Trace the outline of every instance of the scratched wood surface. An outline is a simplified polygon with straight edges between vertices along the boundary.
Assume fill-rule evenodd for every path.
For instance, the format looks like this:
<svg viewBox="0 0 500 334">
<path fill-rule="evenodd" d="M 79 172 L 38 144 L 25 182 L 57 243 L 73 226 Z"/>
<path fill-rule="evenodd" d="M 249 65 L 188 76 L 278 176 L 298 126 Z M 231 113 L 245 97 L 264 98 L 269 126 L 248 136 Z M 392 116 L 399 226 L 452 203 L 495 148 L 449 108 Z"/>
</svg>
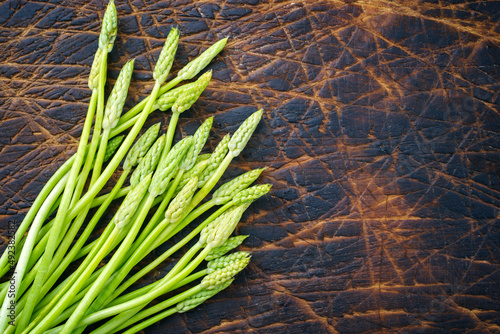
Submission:
<svg viewBox="0 0 500 334">
<path fill-rule="evenodd" d="M 116 0 L 120 22 L 118 38 L 109 60 L 109 82 L 113 82 L 121 66 L 130 58 L 137 58 L 128 108 L 151 90 L 151 69 L 170 28 L 177 25 L 182 33 L 174 72 L 219 38 L 230 37 L 226 50 L 211 63 L 214 79 L 198 102 L 180 118 L 176 139 L 191 132 L 208 116 L 215 115 L 214 129 L 209 140 L 211 148 L 256 108 L 265 108 L 264 119 L 244 152 L 232 165 L 225 179 L 251 168 L 269 166 L 259 181 L 273 183 L 273 192 L 253 205 L 236 232 L 250 235 L 241 248 L 253 252 L 252 263 L 228 289 L 192 312 L 173 316 L 149 328 L 144 333 L 394 333 L 500 333 L 500 96 L 500 1 L 433 0 L 366 1 L 274 1 L 254 0 L 196 1 Z M 0 2 L 0 218 L 3 227 L 20 222 L 46 180 L 76 149 L 90 95 L 86 82 L 95 49 L 104 6 L 101 0 L 12 1 Z M 162 121 L 165 130 L 169 113 L 154 113 L 146 124 Z M 149 281 L 162 276 L 160 269 Z"/>
</svg>

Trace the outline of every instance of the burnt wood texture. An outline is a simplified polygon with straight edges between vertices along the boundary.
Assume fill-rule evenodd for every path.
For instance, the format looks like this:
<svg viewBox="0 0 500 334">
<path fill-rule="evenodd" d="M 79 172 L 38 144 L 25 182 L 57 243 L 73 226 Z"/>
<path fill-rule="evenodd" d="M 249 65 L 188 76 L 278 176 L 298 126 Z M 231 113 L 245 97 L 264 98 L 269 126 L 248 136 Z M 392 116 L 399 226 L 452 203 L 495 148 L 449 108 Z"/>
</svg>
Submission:
<svg viewBox="0 0 500 334">
<path fill-rule="evenodd" d="M 236 233 L 251 235 L 240 248 L 253 252 L 252 262 L 229 288 L 193 311 L 171 317 L 143 331 L 147 333 L 453 333 L 500 333 L 500 95 L 500 2 L 492 1 L 431 0 L 369 1 L 275 1 L 253 0 L 196 1 L 116 0 L 119 19 L 119 35 L 109 59 L 108 92 L 122 65 L 131 57 L 137 60 L 126 109 L 144 97 L 152 87 L 152 66 L 171 27 L 179 26 L 181 37 L 173 73 L 218 39 L 230 37 L 225 50 L 210 64 L 214 78 L 198 102 L 181 116 L 175 140 L 192 133 L 205 118 L 216 115 L 208 147 L 212 150 L 225 133 L 233 131 L 257 107 L 265 110 L 263 120 L 242 155 L 233 162 L 224 180 L 249 169 L 269 166 L 257 183 L 273 183 L 271 193 L 251 206 Z M 4 232 L 9 223 L 19 223 L 45 182 L 76 149 L 90 95 L 87 80 L 106 3 L 100 0 L 11 1 L 0 3 L 0 216 Z M 154 112 L 146 125 L 161 121 L 165 130 L 170 113 Z M 143 282 L 158 279 L 170 263 Z"/>
</svg>

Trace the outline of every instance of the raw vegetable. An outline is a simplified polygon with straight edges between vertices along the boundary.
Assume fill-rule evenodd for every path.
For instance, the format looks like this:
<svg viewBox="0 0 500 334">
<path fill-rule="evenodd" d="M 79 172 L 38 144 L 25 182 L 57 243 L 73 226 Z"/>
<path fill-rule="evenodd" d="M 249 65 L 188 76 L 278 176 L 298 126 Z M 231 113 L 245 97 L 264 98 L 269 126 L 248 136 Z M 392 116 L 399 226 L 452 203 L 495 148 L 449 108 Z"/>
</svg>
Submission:
<svg viewBox="0 0 500 334">
<path fill-rule="evenodd" d="M 89 86 L 92 92 L 87 115 L 77 151 L 54 175 L 40 193 L 15 236 L 15 245 L 20 253 L 12 279 L 15 284 L 5 283 L 1 285 L 2 308 L 0 312 L 0 330 L 4 333 L 82 333 L 88 325 L 110 318 L 92 333 L 113 333 L 131 326 L 126 333 L 132 333 L 176 312 L 186 312 L 229 286 L 236 274 L 247 266 L 250 260 L 249 252 L 227 253 L 242 243 L 247 236 L 230 237 L 248 206 L 269 191 L 270 185 L 250 186 L 265 169 L 249 171 L 220 186 L 207 201 L 201 204 L 214 188 L 233 159 L 241 153 L 258 125 L 263 113 L 262 108 L 248 117 L 233 135 L 225 135 L 211 154 L 201 154 L 214 120 L 209 116 L 194 134 L 173 144 L 175 128 L 182 113 L 194 104 L 209 84 L 213 72 L 206 71 L 196 81 L 174 88 L 180 81 L 194 79 L 226 45 L 227 38 L 220 40 L 179 71 L 174 79 L 164 84 L 174 61 L 179 39 L 179 30 L 171 29 L 153 72 L 154 86 L 149 96 L 126 113 L 122 114 L 134 66 L 134 59 L 125 64 L 106 103 L 104 92 L 107 68 L 107 55 L 112 49 L 117 33 L 117 12 L 112 0 L 105 13 L 97 51 L 90 71 Z M 165 276 L 157 281 L 127 293 L 128 288 L 196 237 L 198 241 L 188 250 Z M 131 271 L 152 252 L 214 206 L 221 206 L 182 239 L 130 277 Z M 172 113 L 166 134 L 159 135 L 161 124 L 154 124 L 133 144 L 149 114 L 158 109 L 163 111 L 171 109 Z M 114 216 L 94 242 L 88 240 L 112 202 L 125 196 Z M 121 174 L 109 194 L 98 196 L 125 156 Z M 4 253 L 0 261 L 0 274 L 5 275 L 9 270 L 8 256 Z M 149 304 L 156 298 L 174 290 L 174 296 L 155 305 Z M 82 263 L 71 273 L 65 273 L 70 264 L 83 257 Z M 206 269 L 195 271 L 203 261 L 210 261 Z M 201 279 L 197 284 L 186 290 L 185 285 Z M 131 127 L 126 137 L 117 135 Z M 8 310 L 11 304 L 15 310 L 15 316 Z M 97 207 L 96 211 L 89 217 L 91 207 Z M 55 219 L 46 220 L 53 211 Z M 130 186 L 124 186 L 130 177 Z"/>
</svg>

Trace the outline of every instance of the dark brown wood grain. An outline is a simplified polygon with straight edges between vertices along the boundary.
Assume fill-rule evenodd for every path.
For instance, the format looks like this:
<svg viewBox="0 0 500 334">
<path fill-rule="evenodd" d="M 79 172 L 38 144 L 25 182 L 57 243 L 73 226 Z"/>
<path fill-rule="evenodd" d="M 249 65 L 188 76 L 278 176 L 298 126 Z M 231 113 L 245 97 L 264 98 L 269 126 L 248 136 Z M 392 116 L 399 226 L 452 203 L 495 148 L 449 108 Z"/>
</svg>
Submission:
<svg viewBox="0 0 500 334">
<path fill-rule="evenodd" d="M 127 109 L 146 95 L 152 87 L 152 66 L 171 27 L 178 26 L 182 35 L 173 73 L 218 39 L 230 37 L 225 51 L 212 62 L 213 80 L 198 102 L 180 118 L 176 139 L 191 133 L 206 118 L 215 114 L 214 129 L 209 140 L 211 149 L 224 134 L 233 131 L 254 109 L 265 108 L 264 118 L 242 155 L 234 161 L 225 179 L 251 168 L 269 166 L 259 181 L 274 184 L 270 195 L 252 205 L 236 232 L 250 235 L 241 248 L 253 252 L 252 262 L 228 289 L 195 310 L 169 318 L 147 329 L 145 333 L 459 333 L 500 333 L 500 3 L 496 1 L 429 0 L 371 1 L 271 1 L 251 0 L 195 1 L 115 0 L 120 20 L 118 38 L 109 60 L 109 80 L 113 83 L 121 66 L 130 58 L 137 59 Z M 20 222 L 48 177 L 76 150 L 90 94 L 86 84 L 105 6 L 104 1 L 12 1 L 0 3 L 0 219 L 3 227 Z M 164 130 L 170 114 L 156 112 L 149 118 L 147 125 L 162 120 Z M 151 281 L 163 274 L 161 270 L 147 280 Z"/>
</svg>

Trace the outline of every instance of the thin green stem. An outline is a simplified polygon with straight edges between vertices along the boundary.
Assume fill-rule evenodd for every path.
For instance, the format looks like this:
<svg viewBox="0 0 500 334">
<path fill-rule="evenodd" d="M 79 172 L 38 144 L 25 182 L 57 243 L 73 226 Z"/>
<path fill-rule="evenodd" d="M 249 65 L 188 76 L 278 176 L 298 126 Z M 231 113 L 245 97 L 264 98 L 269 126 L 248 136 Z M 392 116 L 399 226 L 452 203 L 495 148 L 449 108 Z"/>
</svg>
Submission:
<svg viewBox="0 0 500 334">
<path fill-rule="evenodd" d="M 69 287 L 68 282 L 76 280 L 75 279 L 75 274 L 73 273 L 65 279 L 58 285 L 48 293 L 45 296 L 37 305 L 34 310 L 35 317 L 38 317 L 39 315 L 45 307 L 55 299 L 59 298 L 58 295 L 63 289 L 67 289 Z"/>
<path fill-rule="evenodd" d="M 20 242 L 26 239 L 24 235 L 47 197 L 52 190 L 60 181 L 60 179 L 70 171 L 77 156 L 76 153 L 64 163 L 49 180 L 42 189 L 38 196 L 17 230 L 14 236 L 14 245 L 20 252 L 24 247 L 19 246 Z M 119 123 L 120 125 L 111 131 L 110 138 L 112 138 L 131 127 L 138 121 L 140 117 L 136 115 L 143 110 L 149 100 L 149 96 L 129 111 L 128 117 L 121 116 Z M 8 253 L 4 252 L 0 259 L 0 277 L 3 277 L 10 269 Z M 156 95 L 165 93 L 181 81 L 176 78 L 159 89 Z M 95 108 L 97 101 L 97 94 L 93 92 L 89 107 Z M 92 207 L 98 205 L 104 200 L 102 196 L 95 199 L 98 201 Z M 76 216 L 77 211 L 71 211 L 68 217 L 72 218 Z M 54 211 L 60 203 L 60 199 L 58 199 L 57 204 L 52 207 L 50 212 Z M 125 188 L 124 192 L 120 192 L 116 198 L 126 195 Z M 132 114 L 136 116 L 131 122 L 130 119 Z M 81 210 L 81 205 L 76 209 Z"/>
<path fill-rule="evenodd" d="M 26 267 L 26 272 L 31 271 L 31 270 L 41 255 L 42 255 L 48 240 L 48 229 L 46 229 L 46 236 L 39 240 L 41 233 L 45 226 L 43 226 L 39 231 L 36 239 L 34 248 L 32 249 L 31 254 Z M 63 190 L 66 182 L 67 182 L 69 175 L 67 174 L 60 180 L 61 182 L 53 189 L 59 189 L 59 195 Z M 49 216 L 44 214 L 43 216 Z M 19 256 L 20 258 L 20 253 Z M 24 282 L 24 277 L 23 280 Z"/>
<path fill-rule="evenodd" d="M 136 116 L 129 120 L 121 124 L 119 124 L 111 130 L 110 137 L 111 138 L 112 138 L 118 135 L 124 131 L 125 131 L 131 127 L 139 120 L 140 116 L 141 115 L 136 115 Z"/>
<path fill-rule="evenodd" d="M 91 184 L 95 183 L 100 175 L 101 173 L 101 169 L 103 165 L 104 161 L 104 157 L 106 152 L 107 145 L 109 138 L 110 134 L 110 130 L 109 129 L 105 129 L 102 134 L 95 162 L 94 162 L 92 171 Z"/>
<path fill-rule="evenodd" d="M 23 295 L 25 291 L 26 291 L 33 281 L 35 277 L 38 266 L 36 266 L 40 263 L 37 263 L 29 273 L 25 275 L 23 280 L 20 285 L 18 294 L 18 298 L 19 300 L 17 304 L 16 302 L 16 311 L 22 310 L 24 306 L 25 298 L 23 298 Z M 1 288 L 0 297 L 1 298 L 5 298 L 5 296 L 7 292 L 10 285 L 10 281 L 6 281 L 8 282 L 3 283 Z"/>
<path fill-rule="evenodd" d="M 155 213 L 148 223 L 139 237 L 135 243 L 134 241 L 134 246 L 130 252 L 131 253 L 140 245 L 158 223 L 161 219 L 164 214 L 167 207 L 181 179 L 183 174 L 183 170 L 180 170 L 174 179 L 171 183 L 168 189 L 166 194 L 160 203 L 159 207 L 156 209 Z"/>
<path fill-rule="evenodd" d="M 13 238 L 14 240 L 14 245 L 15 249 L 20 249 L 19 245 L 21 240 L 25 240 L 23 237 L 42 205 L 53 189 L 67 173 L 70 169 L 76 157 L 73 156 L 65 162 L 54 174 L 47 182 L 38 195 L 16 232 Z M 7 268 L 7 271 L 2 270 L 0 277 L 2 277 L 10 268 L 8 252 L 4 252 L 0 259 L 0 268 Z"/>
<path fill-rule="evenodd" d="M 45 295 L 72 261 L 74 257 L 89 237 L 99 219 L 113 198 L 110 198 L 106 207 L 102 207 L 94 216 L 89 224 L 88 223 L 77 242 L 73 247 L 70 253 L 66 254 L 74 239 L 81 227 L 90 209 L 90 205 L 85 208 L 77 217 L 66 235 L 59 246 L 53 259 L 48 271 L 49 276 L 47 280 L 44 284 L 39 293 L 42 297 Z M 91 186 L 96 180 L 103 162 L 103 158 L 106 148 L 109 132 L 105 130 L 100 139 L 99 149 L 97 153 L 97 158 L 95 161 L 90 184 Z M 94 147 L 97 147 L 98 136 L 94 134 L 88 159 L 85 164 L 84 169 L 90 170 L 94 158 L 92 153 Z M 95 123 L 102 123 L 102 111 L 97 111 L 101 119 Z M 96 126 L 96 131 L 100 131 L 100 126 Z M 122 185 L 125 179 L 123 178 L 119 187 Z M 82 172 L 83 175 L 87 176 Z"/>
<path fill-rule="evenodd" d="M 92 248 L 95 242 L 96 241 L 94 241 L 81 249 L 79 253 L 76 256 L 74 260 L 76 260 L 88 254 L 89 252 Z M 164 196 L 158 196 L 155 200 L 153 204 L 153 206 L 155 206 L 159 204 L 162 201 L 163 197 Z M 127 188 L 129 188 L 128 186 Z"/>
<path fill-rule="evenodd" d="M 38 212 L 33 223 L 22 251 L 18 263 L 16 267 L 14 276 L 15 280 L 13 292 L 6 295 L 0 310 L 0 331 L 4 331 L 7 325 L 8 307 L 11 303 L 15 303 L 17 299 L 17 291 L 19 290 L 19 286 L 24 276 L 29 259 L 34 246 L 35 239 L 53 204 L 57 199 L 60 192 L 55 192 L 53 188 L 50 193 L 43 203 Z M 71 175 L 75 181 L 78 171 L 73 171 L 81 166 L 81 161 L 85 152 L 85 142 L 84 145 L 79 145 L 75 160 L 72 166 L 68 181 L 65 185 L 64 189 L 68 188 L 72 184 L 68 185 L 70 182 L 74 184 L 71 180 Z M 88 139 L 96 102 L 96 93 L 93 92 L 88 111 L 88 115 L 90 119 L 86 119 L 82 135 L 83 137 Z M 69 204 L 69 200 L 70 194 L 68 194 L 66 200 L 67 201 L 66 205 Z"/>
<path fill-rule="evenodd" d="M 217 211 L 207 219 L 204 223 L 199 226 L 189 235 L 171 249 L 163 254 L 167 256 L 162 256 L 155 261 L 154 266 L 158 264 L 167 257 L 180 248 L 200 232 L 202 228 L 232 205 L 233 204 L 229 203 L 217 210 Z M 177 229 L 173 231 L 172 235 L 177 232 L 198 216 L 210 208 L 214 204 L 209 201 L 194 211 L 180 223 Z M 126 286 L 123 290 L 135 282 L 134 279 L 126 282 L 125 286 Z M 113 299 L 122 292 L 121 288 L 120 286 L 120 290 L 115 291 L 115 293 L 111 299 Z M 155 267 L 149 266 L 140 272 L 144 275 L 146 270 L 148 271 Z M 133 278 L 138 279 L 137 275 L 133 277 Z"/>
<path fill-rule="evenodd" d="M 175 132 L 180 113 L 178 112 L 172 112 L 172 114 L 167 131 L 166 141 L 165 148 L 163 152 L 164 155 L 168 154 L 172 145 L 173 139 Z"/>
<path fill-rule="evenodd" d="M 188 276 L 169 289 L 166 293 L 173 291 L 202 277 L 208 274 L 208 270 L 204 269 L 197 272 Z M 121 302 L 127 301 L 135 298 L 156 287 L 160 282 L 156 281 L 142 288 L 129 293 L 127 295 L 120 297 Z M 76 307 L 76 304 L 71 307 L 65 310 L 66 311 L 57 318 L 56 323 L 61 323 L 69 317 Z M 92 323 L 87 323 L 85 319 L 84 319 L 78 324 L 79 328 L 75 329 L 73 333 L 79 333 L 84 330 L 86 326 Z M 60 332 L 63 326 L 55 327 L 43 333 L 45 334 L 56 334 Z M 147 290 L 143 289 L 147 288 Z"/>
<path fill-rule="evenodd" d="M 78 148 L 76 160 L 71 169 L 69 178 L 62 196 L 61 203 L 58 209 L 53 227 L 50 232 L 46 248 L 41 258 L 41 264 L 31 288 L 27 296 L 28 300 L 23 311 L 23 315 L 18 321 L 18 325 L 16 329 L 16 334 L 18 334 L 29 324 L 34 307 L 42 297 L 39 293 L 49 273 L 50 266 L 56 249 L 70 225 L 71 220 L 66 220 L 66 215 L 70 208 L 71 202 L 77 202 L 83 188 L 79 189 L 76 181 L 83 161 L 90 132 L 91 123 L 87 130 L 86 127 L 88 122 L 93 120 L 93 113 L 89 110 Z M 79 181 L 85 182 L 94 158 L 95 151 L 99 142 L 104 106 L 104 87 L 106 80 L 107 58 L 107 52 L 102 52 L 101 66 L 99 76 L 98 101 L 94 131 L 92 140 L 86 162 L 82 171 L 82 176 Z M 87 212 L 83 211 L 85 216 Z M 84 217 L 80 220 L 83 222 Z"/>
<path fill-rule="evenodd" d="M 83 245 L 88 239 L 92 231 L 95 227 L 106 210 L 109 206 L 113 199 L 115 194 L 117 193 L 125 181 L 130 171 L 125 170 L 122 174 L 109 195 L 107 199 L 100 207 L 94 215 L 84 231 L 80 236 L 76 243 L 55 270 L 43 286 L 41 292 L 43 296 L 49 291 L 70 264 L 75 258 L 80 251 Z M 94 248 L 98 241 L 93 243 Z"/>
<path fill-rule="evenodd" d="M 53 325 L 57 318 L 71 302 L 73 298 L 80 290 L 87 279 L 107 253 L 112 243 L 120 231 L 118 228 L 114 228 L 110 236 L 106 240 L 95 256 L 89 264 L 67 291 L 59 300 L 49 313 L 44 317 L 40 321 L 32 331 L 30 332 L 31 328 L 27 328 L 28 332 L 33 333 L 42 333 Z"/>
<path fill-rule="evenodd" d="M 164 227 L 157 226 L 151 234 L 150 232 L 157 223 L 169 202 L 182 176 L 182 172 L 180 172 L 171 184 L 167 193 L 164 197 L 151 220 L 144 229 L 140 236 L 129 249 L 127 253 L 123 258 L 122 263 L 125 262 L 124 266 L 119 269 L 113 280 L 107 283 L 92 306 L 88 311 L 89 314 L 100 309 L 107 299 L 119 285 L 134 266 L 146 256 L 150 252 L 144 252 L 149 248 L 148 246 L 154 241 L 156 237 Z"/>
<path fill-rule="evenodd" d="M 61 288 L 57 287 L 56 290 L 58 290 L 57 294 L 51 298 L 49 302 L 40 312 L 36 317 L 30 324 L 26 329 L 25 332 L 28 332 L 35 326 L 49 313 L 53 310 L 56 305 L 66 292 L 70 290 L 73 285 L 78 279 L 85 270 L 86 267 L 90 265 L 92 261 L 103 247 L 113 233 L 114 231 L 114 225 L 108 225 L 104 231 L 99 238 L 97 243 L 90 253 L 80 265 L 76 271 L 72 273 L 68 279 L 63 282 L 64 284 Z M 40 303 L 44 303 L 43 299 Z"/>
<path fill-rule="evenodd" d="M 109 131 L 104 131 L 101 137 L 99 134 L 102 126 L 103 112 L 103 106 L 99 105 L 95 125 L 95 130 L 90 147 L 89 153 L 82 172 L 80 180 L 86 180 L 91 169 L 93 170 L 89 186 L 92 186 L 98 178 L 103 163 L 103 159 L 106 149 L 107 143 L 109 136 Z M 87 205 L 87 207 L 79 213 L 58 249 L 49 269 L 49 274 L 57 267 L 67 251 L 81 227 L 92 205 Z M 75 192 L 72 201 L 73 205 L 80 197 L 81 192 Z M 94 163 L 94 153 L 98 146 L 97 158 Z M 85 231 L 85 232 L 90 228 L 88 224 Z M 70 225 L 70 220 L 69 222 L 65 225 Z M 84 186 L 85 181 L 83 183 Z"/>
<path fill-rule="evenodd" d="M 124 332 L 123 334 L 132 334 L 140 332 L 143 329 L 150 326 L 163 319 L 177 312 L 177 308 L 173 307 L 159 314 L 144 321 Z"/>
<path fill-rule="evenodd" d="M 21 283 L 25 281 L 25 272 L 17 270 L 18 267 L 29 269 L 31 269 L 29 266 L 29 250 L 34 248 L 31 246 L 35 241 L 35 233 L 31 233 L 26 240 L 26 247 L 22 250 L 19 262 L 13 277 L 14 287 L 10 286 L 9 293 L 15 293 L 17 298 L 15 299 L 19 299 L 22 294 Z M 46 202 L 42 206 L 36 216 L 31 229 L 38 229 L 41 224 L 45 219 L 50 209 L 49 207 L 62 191 L 65 185 L 61 183 L 53 189 L 52 193 L 46 198 Z M 34 279 L 34 277 L 28 277 L 29 282 Z M 5 300 L 9 299 L 7 295 Z"/>
<path fill-rule="evenodd" d="M 92 274 L 89 278 L 85 283 L 80 292 L 73 298 L 72 302 L 73 310 L 76 308 L 77 304 L 85 295 L 90 288 L 94 281 L 98 278 L 104 268 L 102 267 L 92 273 Z M 46 298 L 47 300 L 44 299 L 43 301 L 39 303 L 35 309 L 35 312 L 39 311 L 48 304 L 51 300 L 51 298 Z M 55 323 L 59 323 L 67 319 L 71 315 L 72 311 L 65 317 L 65 313 L 71 308 L 67 308 L 58 318 Z M 56 289 L 52 290 L 47 296 L 51 295 L 53 296 L 59 292 L 60 284 Z M 57 291 L 54 295 L 53 291 Z M 62 283 L 66 284 L 66 281 Z"/>
<path fill-rule="evenodd" d="M 24 303 L 26 299 L 23 294 L 24 294 L 27 289 L 28 289 L 35 278 L 38 269 L 38 265 L 41 263 L 37 262 L 31 271 L 27 274 L 25 276 L 22 282 L 21 283 L 19 290 L 19 297 L 17 305 L 16 304 L 17 309 L 21 310 L 24 306 Z"/>
<path fill-rule="evenodd" d="M 192 250 L 196 250 L 196 252 L 201 249 L 201 246 L 197 243 L 184 255 L 174 268 L 170 271 L 168 275 L 162 279 L 162 281 L 158 287 L 152 294 L 153 298 L 151 300 L 163 294 L 170 287 L 176 284 L 181 280 L 190 274 L 205 258 L 208 254 L 210 252 L 211 248 L 207 246 L 198 254 L 194 260 L 192 260 L 192 254 L 189 252 Z M 175 272 L 179 273 L 173 276 Z"/>
<path fill-rule="evenodd" d="M 117 331 L 117 327 L 128 319 L 129 319 L 147 305 L 142 305 L 126 311 L 117 315 L 95 330 L 89 334 L 109 334 L 113 333 Z"/>
<path fill-rule="evenodd" d="M 103 240 L 100 238 L 83 248 L 76 256 L 77 258 L 82 252 L 86 254 L 91 253 L 88 258 L 95 256 L 95 250 L 101 248 Z M 67 279 L 49 293 L 47 295 L 39 304 L 40 308 L 45 306 L 55 298 L 54 296 L 63 288 L 61 285 L 69 284 Z M 105 203 L 107 204 L 98 210 L 89 224 L 90 225 L 97 223 L 100 218 L 105 211 L 109 203 Z M 91 275 L 85 282 L 85 288 L 93 283 L 101 273 L 102 268 L 100 268 Z M 117 186 L 113 190 L 119 189 L 120 184 L 124 182 L 131 170 L 125 170 L 118 181 Z M 106 228 L 104 233 L 106 238 L 113 226 L 109 224 Z M 83 298 L 84 294 L 79 293 L 72 301 L 76 302 Z M 119 236 L 110 248 L 113 249 L 117 242 L 123 238 L 120 235 Z M 79 247 L 80 238 L 72 251 Z M 127 234 L 125 229 L 120 233 L 123 235 Z M 72 252 L 69 252 L 68 257 L 72 256 Z M 135 220 L 136 216 L 138 213 L 137 211 L 133 218 Z M 86 262 L 80 266 L 87 265 Z M 110 196 L 109 201 L 111 201 L 112 196 Z M 157 198 L 153 204 L 155 206 Z M 74 278 L 73 275 L 69 278 Z M 80 272 L 77 271 L 78 276 Z M 88 259 L 84 260 L 88 262 Z M 83 268 L 79 268 L 81 271 Z"/>
<path fill-rule="evenodd" d="M 149 100 L 141 114 L 140 119 L 136 122 L 134 126 L 106 168 L 94 185 L 90 187 L 87 193 L 79 201 L 74 208 L 75 213 L 85 208 L 88 203 L 92 201 L 95 196 L 103 187 L 118 165 L 140 130 L 145 121 L 159 90 L 159 82 L 156 82 L 151 94 L 154 98 Z M 46 326 L 48 322 L 45 322 L 41 327 Z M 71 220 L 71 217 L 67 218 Z"/>
<path fill-rule="evenodd" d="M 62 323 L 71 316 L 78 306 L 80 301 L 84 298 L 87 292 L 91 289 L 92 285 L 93 284 L 89 284 L 82 289 L 72 301 L 73 304 L 69 307 L 66 308 L 64 312 L 59 315 L 55 322 L 56 323 Z M 97 278 L 102 271 L 102 268 L 93 273 L 91 277 L 98 273 L 97 277 L 95 277 L 93 283 Z M 63 328 L 61 326 L 59 330 Z"/>
<path fill-rule="evenodd" d="M 104 107 L 101 103 L 104 98 L 99 95 L 98 106 L 94 125 L 94 129 L 91 141 L 82 171 L 81 172 L 74 191 L 70 206 L 70 208 L 74 206 L 76 202 L 78 202 L 83 191 L 83 189 L 87 181 L 88 176 L 91 170 L 97 167 L 100 173 L 100 167 L 97 160 L 96 160 L 94 165 L 94 158 L 98 149 L 100 151 L 105 150 L 105 145 L 100 145 L 100 141 L 103 117 Z M 101 93 L 104 95 L 104 92 Z M 102 166 L 102 160 L 101 163 Z"/>
<path fill-rule="evenodd" d="M 160 282 L 156 281 L 142 288 L 133 291 L 117 299 L 121 303 L 135 298 L 155 288 Z M 172 287 L 168 292 L 175 290 L 200 278 L 204 276 L 208 273 L 208 269 L 204 269 L 188 276 Z M 61 323 L 70 317 L 73 312 L 76 308 L 77 304 L 75 304 L 68 308 L 60 315 L 56 321 L 56 323 Z M 76 326 L 80 326 L 72 332 L 75 334 L 79 333 L 84 330 L 86 326 L 84 320 L 83 320 Z M 52 329 L 44 333 L 45 334 L 58 333 L 63 328 L 60 326 Z M 82 291 L 79 295 L 83 293 L 84 294 L 90 289 L 89 285 L 87 289 Z M 73 301 L 78 300 L 84 297 L 78 297 Z M 108 282 L 114 278 L 112 277 Z"/>
<path fill-rule="evenodd" d="M 146 105 L 149 101 L 151 97 L 147 97 L 134 107 L 131 109 L 120 118 L 117 128 L 124 123 L 125 123 L 136 116 Z M 159 89 L 158 95 L 161 95 L 165 93 L 174 87 L 183 80 L 178 79 L 177 77 L 172 80 L 164 85 Z"/>
<path fill-rule="evenodd" d="M 125 322 L 112 331 L 108 331 L 109 334 L 111 334 L 123 329 L 145 318 L 163 310 L 184 300 L 201 291 L 202 289 L 201 284 L 194 287 L 176 295 L 143 311 L 138 313 L 132 317 L 127 317 Z"/>
<path fill-rule="evenodd" d="M 158 225 L 152 232 L 147 234 L 147 237 L 141 240 L 138 239 L 130 249 L 125 257 L 126 261 L 122 267 L 117 272 L 117 274 L 112 281 L 107 283 L 105 287 L 89 310 L 89 314 L 98 310 L 104 305 L 108 304 L 113 298 L 109 296 L 116 290 L 119 285 L 136 264 L 138 263 L 146 256 L 150 253 L 150 246 L 165 227 L 164 225 Z M 171 229 L 175 226 L 169 224 L 167 229 Z M 176 188 L 175 182 L 174 181 L 174 186 L 169 189 Z M 160 207 L 157 211 L 164 212 Z M 120 293 L 125 289 L 120 289 Z M 164 197 L 167 198 L 168 194 Z"/>
<path fill-rule="evenodd" d="M 35 217 L 39 209 L 50 192 L 55 187 L 62 177 L 70 171 L 77 155 L 75 153 L 60 167 L 44 186 L 14 235 L 16 249 L 20 249 L 19 243 L 25 239 L 24 235 Z M 136 115 L 143 110 L 149 100 L 149 96 L 120 118 L 119 125 L 112 130 L 109 137 L 112 138 L 131 127 L 138 121 L 140 117 Z M 0 258 L 0 278 L 9 270 L 8 255 L 5 251 Z M 162 94 L 171 89 L 181 81 L 176 78 L 160 88 L 157 95 Z M 89 104 L 95 106 L 97 97 L 94 93 Z M 97 202 L 91 206 L 99 205 L 104 200 L 102 195 L 101 197 L 96 198 Z M 59 198 L 55 205 L 51 208 L 50 212 L 52 212 L 59 206 L 60 200 Z M 75 217 L 77 212 L 73 211 L 68 217 Z M 122 192 L 117 195 L 117 198 L 127 194 Z"/>
<path fill-rule="evenodd" d="M 160 280 L 159 286 L 158 287 L 139 297 L 118 305 L 96 312 L 85 318 L 85 324 L 88 325 L 104 319 L 148 303 L 157 297 L 165 293 L 169 289 L 191 273 L 203 260 L 210 251 L 209 247 L 207 247 L 179 273 L 173 277 L 171 275 L 176 267 L 181 268 L 183 267 L 184 263 L 183 259 L 188 259 L 188 263 L 192 256 L 201 248 L 197 243 L 186 253 L 176 266 L 169 273 L 169 274 Z"/>
<path fill-rule="evenodd" d="M 102 205 L 108 198 L 110 195 L 110 193 L 97 197 L 95 197 L 91 205 L 92 208 Z M 129 185 L 118 190 L 116 194 L 112 200 L 117 199 L 123 197 L 127 195 L 131 188 Z"/>
<path fill-rule="evenodd" d="M 30 272 L 35 264 L 42 255 L 48 240 L 49 235 L 48 232 L 53 225 L 53 219 L 40 229 L 35 242 L 35 246 L 30 257 L 26 270 Z M 112 193 L 108 193 L 94 199 L 91 205 L 91 208 L 103 205 Z M 126 196 L 130 190 L 130 186 L 119 189 L 111 199 L 113 200 Z M 88 248 L 87 245 L 78 255 L 74 260 L 80 258 L 88 253 L 94 244 L 90 244 Z M 20 256 L 25 239 L 23 239 L 15 250 L 19 249 L 16 255 L 17 260 Z M 61 179 L 62 183 L 61 193 L 65 183 L 69 175 L 67 174 Z M 10 264 L 6 264 L 8 265 L 0 272 L 5 273 L 10 270 Z M 28 280 L 30 285 L 34 278 L 34 277 Z M 27 277 L 24 278 L 22 284 L 23 284 Z M 24 290 L 21 286 L 21 291 L 25 291 Z M 105 206 L 108 207 L 109 203 Z M 0 295 L 0 300 L 2 299 Z"/>
<path fill-rule="evenodd" d="M 66 307 L 74 303 L 74 296 L 86 286 L 89 280 L 89 276 L 95 269 L 100 259 L 107 255 L 127 234 L 131 228 L 131 224 L 127 224 L 121 228 L 116 228 L 116 224 L 108 224 L 103 233 L 94 247 L 76 271 L 71 275 L 71 279 L 67 281 L 65 285 L 58 293 L 40 313 L 34 321 L 33 321 L 25 332 L 28 332 L 35 327 L 36 330 L 44 331 L 58 316 Z M 131 222 L 135 220 L 139 212 L 137 209 L 131 218 Z M 137 207 L 142 207 L 146 199 L 144 197 Z"/>
<path fill-rule="evenodd" d="M 155 288 L 161 282 L 157 281 L 140 288 L 117 298 L 113 302 L 108 305 L 112 306 L 120 304 L 138 297 L 150 291 Z M 204 269 L 188 276 L 172 287 L 170 291 L 176 290 L 178 288 L 183 286 L 208 274 L 208 269 Z"/>
<path fill-rule="evenodd" d="M 143 307 L 138 307 L 130 311 L 118 315 L 97 329 L 91 334 L 112 334 L 133 324 L 141 320 L 166 308 L 176 304 L 197 293 L 203 289 L 198 285 L 194 287 L 176 295 L 160 303 L 150 307 L 143 311 L 139 312 Z"/>
<path fill-rule="evenodd" d="M 154 196 L 149 196 L 147 199 L 145 204 L 141 206 L 140 212 L 131 229 L 122 243 L 111 259 L 106 265 L 104 269 L 85 296 L 80 302 L 78 306 L 71 316 L 65 324 L 61 332 L 63 334 L 69 334 L 75 327 L 83 316 L 85 312 L 97 295 L 103 288 L 107 280 L 122 261 L 127 251 L 129 246 L 135 238 L 152 205 L 154 200 Z"/>
</svg>

